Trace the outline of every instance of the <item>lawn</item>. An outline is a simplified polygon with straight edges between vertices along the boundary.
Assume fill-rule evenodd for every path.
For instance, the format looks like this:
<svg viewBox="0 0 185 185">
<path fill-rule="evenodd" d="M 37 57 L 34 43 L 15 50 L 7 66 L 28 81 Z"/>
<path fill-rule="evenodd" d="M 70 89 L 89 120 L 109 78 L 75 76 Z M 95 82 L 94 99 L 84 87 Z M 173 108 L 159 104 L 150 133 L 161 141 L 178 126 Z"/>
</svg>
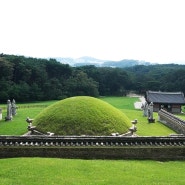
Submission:
<svg viewBox="0 0 185 185">
<path fill-rule="evenodd" d="M 156 119 L 156 123 L 148 123 L 147 117 L 143 117 L 143 114 L 141 110 L 136 110 L 134 107 L 134 102 L 138 101 L 140 100 L 136 97 L 102 97 L 100 99 L 109 103 L 115 107 L 119 109 L 124 113 L 125 113 L 130 120 L 138 119 L 137 129 L 138 128 L 137 134 L 141 136 L 168 136 L 169 134 L 176 133 L 157 121 L 158 117 L 157 113 L 154 113 L 154 118 Z M 3 120 L 0 121 L 0 135 L 21 135 L 27 132 L 27 125 L 26 118 L 28 117 L 33 118 L 41 111 L 47 106 L 48 106 L 56 102 L 57 101 L 49 101 L 47 102 L 37 102 L 31 103 L 17 104 L 18 108 L 17 110 L 17 114 L 13 119 L 12 121 L 8 122 L 4 121 L 4 117 L 6 116 L 6 105 L 0 105 L 0 107 L 3 107 Z"/>
<path fill-rule="evenodd" d="M 28 103 L 16 104 L 17 108 L 17 113 L 12 120 L 13 121 L 5 121 L 6 111 L 6 106 L 5 104 L 1 104 L 0 106 L 3 110 L 3 118 L 0 122 L 0 135 L 22 135 L 26 133 L 28 124 L 26 121 L 27 116 L 28 117 L 33 118 L 41 111 L 46 107 L 52 104 L 57 101 L 47 101 L 45 102 L 40 102 Z"/>
<path fill-rule="evenodd" d="M 117 160 L 79 160 L 48 158 L 14 158 L 12 159 L 1 159 L 0 178 L 0 184 L 5 185 L 52 185 L 91 185 L 119 185 L 123 184 L 130 185 L 184 185 L 185 174 L 183 173 L 185 166 L 185 162 L 176 161 L 164 162 L 155 161 Z"/>
<path fill-rule="evenodd" d="M 159 122 L 158 121 L 158 114 L 156 113 L 154 113 L 154 117 L 156 121 L 155 123 L 148 123 L 147 117 L 143 117 L 143 113 L 142 110 L 136 110 L 134 107 L 134 103 L 140 100 L 136 97 L 103 97 L 101 99 L 109 103 L 119 109 L 124 113 L 125 113 L 130 120 L 138 119 L 136 120 L 138 120 L 137 129 L 138 129 L 137 134 L 141 136 L 167 136 L 170 134 L 175 133 L 174 131 L 169 128 L 168 128 Z"/>
<path fill-rule="evenodd" d="M 185 168 L 185 161 L 171 161 L 165 162 L 145 160 L 93 160 L 67 159 L 45 158 L 13 158 L 9 159 L 0 159 L 1 168 L 0 169 L 0 185 L 44 185 L 48 184 L 57 185 L 112 185 L 118 185 L 122 184 L 131 185 L 184 185 L 185 181 L 185 174 L 183 173 Z M 130 120 L 138 119 L 137 129 L 138 127 L 137 135 L 168 135 L 174 131 L 167 128 L 158 122 L 157 121 L 157 115 L 155 112 L 154 116 L 156 123 L 149 124 L 146 117 L 143 117 L 142 110 L 135 110 L 133 104 L 139 98 L 117 97 L 107 97 L 101 99 L 111 104 L 126 114 Z M 27 129 L 26 117 L 34 118 L 44 107 L 50 105 L 56 101 L 52 101 L 50 102 L 39 102 L 28 104 L 18 104 L 19 108 L 16 115 L 11 122 L 5 122 L 4 119 L 0 121 L 0 135 L 20 135 L 25 133 Z M 3 110 L 3 119 L 7 113 L 5 107 Z M 5 106 L 7 105 L 0 105 L 0 107 Z"/>
<path fill-rule="evenodd" d="M 27 116 L 28 117 L 33 118 L 42 110 L 43 110 L 43 107 L 33 107 L 29 108 L 21 108 L 17 110 L 17 115 L 11 120 L 13 121 L 5 121 L 4 119 L 0 121 L 0 135 L 22 135 L 26 133 L 27 132 L 27 128 L 28 124 L 26 121 Z M 6 113 L 5 109 L 4 111 L 3 109 L 3 118 L 5 117 Z"/>
</svg>

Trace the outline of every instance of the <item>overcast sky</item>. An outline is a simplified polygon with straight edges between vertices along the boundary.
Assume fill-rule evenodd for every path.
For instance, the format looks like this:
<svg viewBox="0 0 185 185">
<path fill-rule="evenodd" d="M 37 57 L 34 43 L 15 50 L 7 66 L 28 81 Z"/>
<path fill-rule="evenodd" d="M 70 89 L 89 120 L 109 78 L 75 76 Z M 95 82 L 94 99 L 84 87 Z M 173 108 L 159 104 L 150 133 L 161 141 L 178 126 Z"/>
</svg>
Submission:
<svg viewBox="0 0 185 185">
<path fill-rule="evenodd" d="M 128 59 L 144 60 L 149 62 L 168 63 L 174 62 L 178 63 L 182 62 L 185 64 L 185 0 L 0 0 L 0 53 L 22 55 L 41 58 L 48 57 L 69 57 L 76 58 L 84 56 L 89 56 L 101 59 L 117 60 Z"/>
</svg>

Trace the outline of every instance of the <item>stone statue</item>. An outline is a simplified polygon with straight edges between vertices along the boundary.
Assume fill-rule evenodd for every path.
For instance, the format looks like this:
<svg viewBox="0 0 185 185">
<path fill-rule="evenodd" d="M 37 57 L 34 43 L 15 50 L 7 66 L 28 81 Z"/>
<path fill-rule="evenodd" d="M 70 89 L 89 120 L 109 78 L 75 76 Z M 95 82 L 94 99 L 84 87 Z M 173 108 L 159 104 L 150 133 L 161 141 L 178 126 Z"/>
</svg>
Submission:
<svg viewBox="0 0 185 185">
<path fill-rule="evenodd" d="M 12 116 L 15 116 L 17 114 L 16 111 L 17 107 L 16 106 L 15 100 L 13 98 L 12 105 Z"/>
<path fill-rule="evenodd" d="M 138 121 L 136 118 L 135 120 L 131 121 L 132 125 L 129 129 L 130 130 L 126 133 L 118 136 L 138 136 L 134 133 L 137 131 L 136 123 L 137 125 Z"/>
<path fill-rule="evenodd" d="M 27 127 L 30 132 L 31 130 L 32 134 L 34 129 L 35 131 L 36 126 L 33 126 L 32 123 L 34 119 L 29 119 L 31 118 L 27 117 L 26 122 L 28 123 L 28 127 Z"/>
<path fill-rule="evenodd" d="M 29 127 L 33 127 L 32 126 L 33 119 L 31 119 L 28 117 L 27 116 L 26 122 L 27 122 Z"/>
<path fill-rule="evenodd" d="M 2 120 L 2 108 L 0 108 L 0 120 Z"/>
<path fill-rule="evenodd" d="M 150 123 L 154 123 L 155 121 L 155 119 L 153 117 L 153 102 L 151 102 L 148 107 L 148 120 Z"/>
<path fill-rule="evenodd" d="M 153 119 L 153 102 L 151 102 L 148 107 L 148 119 Z"/>
<path fill-rule="evenodd" d="M 148 103 L 146 101 L 143 105 L 142 103 L 142 107 L 141 107 L 143 111 L 143 116 L 146 116 L 144 117 L 148 116 Z"/>
<path fill-rule="evenodd" d="M 12 108 L 11 101 L 9 100 L 7 100 L 7 116 L 5 117 L 5 121 L 9 121 L 12 120 Z"/>
<path fill-rule="evenodd" d="M 129 129 L 131 133 L 131 135 L 132 137 L 137 130 L 136 124 L 138 123 L 137 119 L 136 119 L 132 121 L 131 120 L 132 125 L 133 126 L 129 128 Z"/>
</svg>

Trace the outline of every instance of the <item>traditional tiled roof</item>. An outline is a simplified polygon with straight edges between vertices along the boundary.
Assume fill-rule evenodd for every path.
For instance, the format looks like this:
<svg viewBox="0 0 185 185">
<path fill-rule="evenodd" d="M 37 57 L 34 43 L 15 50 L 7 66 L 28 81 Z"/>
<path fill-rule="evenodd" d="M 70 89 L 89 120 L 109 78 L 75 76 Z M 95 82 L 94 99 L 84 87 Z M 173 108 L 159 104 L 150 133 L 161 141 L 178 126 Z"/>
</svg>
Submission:
<svg viewBox="0 0 185 185">
<path fill-rule="evenodd" d="M 146 94 L 146 101 L 149 102 L 157 103 L 170 104 L 178 104 L 185 105 L 185 101 L 184 94 L 181 92 L 169 92 L 153 91 L 147 91 Z"/>
</svg>

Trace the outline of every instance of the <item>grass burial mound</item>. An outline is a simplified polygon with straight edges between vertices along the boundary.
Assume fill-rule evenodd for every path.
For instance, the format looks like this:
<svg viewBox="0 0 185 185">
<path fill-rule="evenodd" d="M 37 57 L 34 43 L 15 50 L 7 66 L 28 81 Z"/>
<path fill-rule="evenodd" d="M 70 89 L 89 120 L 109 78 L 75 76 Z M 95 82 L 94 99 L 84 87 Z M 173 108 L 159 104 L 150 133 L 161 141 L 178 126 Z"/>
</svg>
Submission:
<svg viewBox="0 0 185 185">
<path fill-rule="evenodd" d="M 76 96 L 78 97 L 73 97 L 65 99 L 55 103 L 52 105 L 46 108 L 39 114 L 38 114 L 34 120 L 33 125 L 35 125 L 37 130 L 44 133 L 48 132 L 52 132 L 56 135 L 109 135 L 113 133 L 117 132 L 121 134 L 126 133 L 131 125 L 130 121 L 126 115 L 111 105 L 103 101 L 96 98 L 85 96 Z"/>
</svg>

